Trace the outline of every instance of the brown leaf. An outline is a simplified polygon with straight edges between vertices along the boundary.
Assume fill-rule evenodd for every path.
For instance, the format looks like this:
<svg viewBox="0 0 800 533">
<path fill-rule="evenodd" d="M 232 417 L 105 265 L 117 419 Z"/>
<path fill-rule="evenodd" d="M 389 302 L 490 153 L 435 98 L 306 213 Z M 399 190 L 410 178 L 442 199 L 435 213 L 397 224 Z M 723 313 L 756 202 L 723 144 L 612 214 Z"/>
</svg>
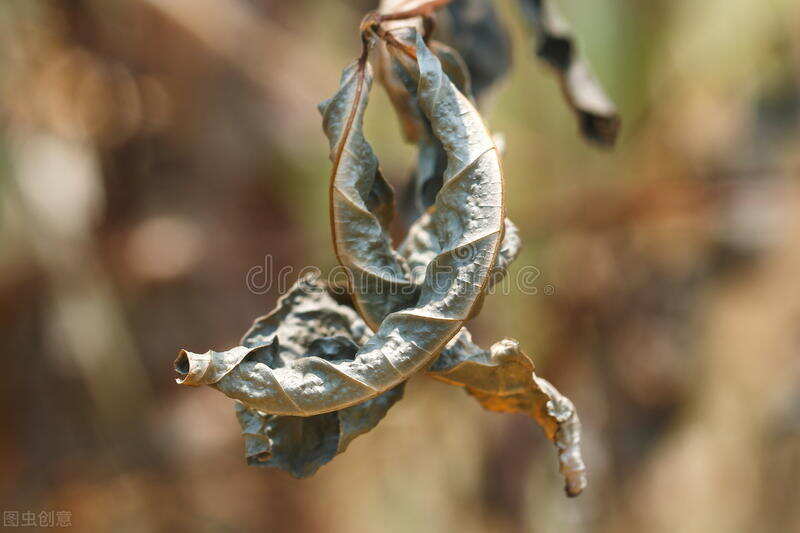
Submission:
<svg viewBox="0 0 800 533">
<path fill-rule="evenodd" d="M 393 212 L 393 191 L 380 174 L 377 159 L 363 134 L 363 119 L 372 82 L 372 74 L 370 64 L 357 60 L 344 71 L 339 91 L 330 99 L 319 105 L 323 118 L 323 128 L 330 142 L 333 167 L 331 178 L 330 207 L 334 248 L 340 263 L 346 267 L 355 306 L 370 327 L 375 331 L 383 318 L 394 311 L 408 307 L 416 300 L 417 294 L 409 281 L 408 270 L 403 259 L 394 252 L 387 228 L 389 221 L 384 216 Z"/>
<path fill-rule="evenodd" d="M 453 339 L 427 372 L 433 377 L 453 385 L 463 386 L 486 409 L 499 412 L 522 413 L 534 419 L 557 448 L 560 469 L 565 479 L 565 488 L 568 496 L 577 496 L 586 486 L 586 469 L 581 456 L 580 443 L 581 425 L 573 404 L 547 381 L 535 375 L 533 362 L 519 347 L 516 341 L 505 339 L 494 344 L 489 351 L 482 350 L 474 344 L 468 332 L 464 329 Z"/>
</svg>

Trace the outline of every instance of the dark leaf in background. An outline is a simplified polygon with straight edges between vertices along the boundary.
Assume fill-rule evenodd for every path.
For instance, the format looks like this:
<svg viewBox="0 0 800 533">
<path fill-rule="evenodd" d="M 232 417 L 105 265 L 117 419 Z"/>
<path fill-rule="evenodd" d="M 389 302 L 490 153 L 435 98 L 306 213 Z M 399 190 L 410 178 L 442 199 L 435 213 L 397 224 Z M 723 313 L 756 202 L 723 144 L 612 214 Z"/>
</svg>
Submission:
<svg viewBox="0 0 800 533">
<path fill-rule="evenodd" d="M 472 90 L 479 107 L 483 108 L 490 91 L 507 75 L 512 63 L 511 42 L 508 32 L 502 22 L 493 2 L 489 0 L 455 0 L 446 6 L 438 15 L 438 22 L 435 34 L 436 38 L 456 49 L 463 59 L 470 73 Z"/>
<path fill-rule="evenodd" d="M 537 55 L 558 72 L 563 94 L 568 103 L 577 116 L 581 133 L 588 140 L 602 146 L 611 146 L 615 144 L 620 124 L 620 120 L 615 105 L 606 94 L 599 82 L 591 71 L 587 62 L 578 52 L 576 43 L 569 25 L 550 0 L 520 0 L 522 11 L 535 37 Z"/>
</svg>

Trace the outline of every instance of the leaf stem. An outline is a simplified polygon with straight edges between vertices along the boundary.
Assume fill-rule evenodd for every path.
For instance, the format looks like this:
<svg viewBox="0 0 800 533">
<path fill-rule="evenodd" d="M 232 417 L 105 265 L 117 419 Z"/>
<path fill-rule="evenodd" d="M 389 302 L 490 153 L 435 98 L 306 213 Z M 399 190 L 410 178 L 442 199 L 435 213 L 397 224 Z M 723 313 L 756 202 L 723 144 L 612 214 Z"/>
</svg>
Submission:
<svg viewBox="0 0 800 533">
<path fill-rule="evenodd" d="M 417 57 L 416 50 L 412 47 L 401 42 L 388 31 L 378 28 L 377 34 L 387 45 L 392 46 L 400 50 L 410 58 L 416 61 Z"/>
<path fill-rule="evenodd" d="M 413 9 L 398 12 L 379 15 L 380 22 L 386 21 L 403 20 L 428 15 L 434 10 L 451 2 L 453 0 L 432 0 Z"/>
</svg>

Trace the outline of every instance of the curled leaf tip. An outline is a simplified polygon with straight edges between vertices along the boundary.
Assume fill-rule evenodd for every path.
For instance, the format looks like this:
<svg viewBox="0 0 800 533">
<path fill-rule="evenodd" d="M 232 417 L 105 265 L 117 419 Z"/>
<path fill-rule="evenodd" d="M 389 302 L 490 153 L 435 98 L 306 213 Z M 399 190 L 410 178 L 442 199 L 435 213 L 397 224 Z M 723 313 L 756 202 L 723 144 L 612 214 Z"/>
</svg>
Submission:
<svg viewBox="0 0 800 533">
<path fill-rule="evenodd" d="M 519 343 L 511 338 L 496 342 L 487 352 L 474 344 L 468 331 L 463 328 L 458 336 L 450 342 L 440 357 L 427 372 L 433 377 L 450 384 L 463 386 L 484 408 L 493 411 L 525 414 L 533 418 L 556 447 L 560 472 L 564 478 L 566 491 L 569 496 L 577 496 L 587 485 L 586 470 L 581 454 L 580 443 L 581 426 L 574 405 L 550 383 L 535 374 L 533 361 L 520 348 Z"/>
<path fill-rule="evenodd" d="M 177 357 L 174 362 L 174 368 L 181 376 L 185 376 L 189 373 L 190 369 L 190 364 L 187 351 L 182 349 L 179 352 Z"/>
<path fill-rule="evenodd" d="M 179 376 L 175 379 L 176 383 L 189 386 L 197 386 L 201 385 L 201 380 L 208 368 L 209 364 L 209 359 L 202 354 L 196 354 L 183 349 L 179 351 L 177 358 L 174 360 L 174 368 Z"/>
<path fill-rule="evenodd" d="M 202 354 L 193 353 L 186 350 L 180 350 L 178 356 L 174 362 L 175 371 L 179 374 L 176 383 L 189 386 L 196 386 L 215 383 L 234 368 L 249 352 L 247 348 L 237 347 L 230 350 L 222 352 L 209 351 Z"/>
<path fill-rule="evenodd" d="M 402 396 L 404 384 L 400 384 L 363 402 L 322 413 L 304 414 L 318 408 L 312 402 L 338 401 L 342 397 L 339 391 L 327 388 L 335 385 L 337 379 L 346 384 L 336 365 L 352 364 L 360 348 L 369 339 L 370 331 L 353 309 L 336 302 L 323 284 L 312 277 L 303 277 L 278 302 L 276 309 L 255 321 L 238 346 L 228 351 L 197 354 L 182 349 L 175 363 L 180 382 L 187 385 L 206 384 L 236 400 L 236 415 L 242 430 L 248 465 L 280 468 L 299 478 L 310 476 L 338 454 L 344 452 L 352 440 L 373 428 Z M 305 383 L 293 383 L 304 364 L 313 369 L 305 374 Z M 287 390 L 301 390 L 305 403 L 301 404 Z"/>
<path fill-rule="evenodd" d="M 581 454 L 581 424 L 575 408 L 571 400 L 560 393 L 551 383 L 544 379 L 534 375 L 534 379 L 539 387 L 549 398 L 546 404 L 547 415 L 557 422 L 557 430 L 552 440 L 558 450 L 560 469 L 565 479 L 565 490 L 568 496 L 573 497 L 578 496 L 587 485 L 586 467 Z"/>
</svg>

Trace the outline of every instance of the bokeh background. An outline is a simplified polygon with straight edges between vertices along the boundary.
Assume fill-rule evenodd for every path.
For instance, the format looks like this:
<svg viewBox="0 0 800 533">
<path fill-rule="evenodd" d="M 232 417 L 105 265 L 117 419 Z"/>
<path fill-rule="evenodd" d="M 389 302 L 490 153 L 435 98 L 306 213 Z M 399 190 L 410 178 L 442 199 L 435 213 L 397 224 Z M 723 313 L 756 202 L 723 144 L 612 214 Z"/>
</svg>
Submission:
<svg viewBox="0 0 800 533">
<path fill-rule="evenodd" d="M 510 276 L 529 264 L 540 270 L 537 294 L 494 295 L 471 328 L 483 345 L 507 335 L 518 339 L 536 361 L 538 370 L 575 401 L 584 424 L 584 449 L 591 485 L 579 499 L 565 499 L 551 444 L 526 417 L 485 412 L 461 391 L 420 376 L 374 432 L 361 437 L 311 479 L 297 481 L 283 472 L 247 467 L 231 402 L 212 390 L 175 386 L 171 364 L 179 346 L 197 351 L 234 346 L 254 318 L 273 307 L 278 290 L 248 291 L 246 273 L 272 259 L 271 269 L 334 266 L 327 215 L 328 151 L 315 104 L 334 92 L 341 68 L 359 51 L 358 21 L 376 3 L 366 0 L 3 0 L 0 5 L 0 501 L 1 510 L 70 510 L 74 529 L 83 531 L 512 532 L 800 532 L 800 27 L 800 5 L 794 0 L 564 0 L 559 4 L 573 23 L 581 48 L 623 116 L 622 135 L 614 151 L 597 150 L 581 140 L 552 73 L 535 60 L 514 0 L 497 1 L 513 39 L 515 68 L 497 95 L 488 123 L 505 137 L 509 210 L 526 245 Z M 413 147 L 405 145 L 386 95 L 375 87 L 365 126 L 390 181 L 401 187 L 412 163 Z"/>
</svg>

